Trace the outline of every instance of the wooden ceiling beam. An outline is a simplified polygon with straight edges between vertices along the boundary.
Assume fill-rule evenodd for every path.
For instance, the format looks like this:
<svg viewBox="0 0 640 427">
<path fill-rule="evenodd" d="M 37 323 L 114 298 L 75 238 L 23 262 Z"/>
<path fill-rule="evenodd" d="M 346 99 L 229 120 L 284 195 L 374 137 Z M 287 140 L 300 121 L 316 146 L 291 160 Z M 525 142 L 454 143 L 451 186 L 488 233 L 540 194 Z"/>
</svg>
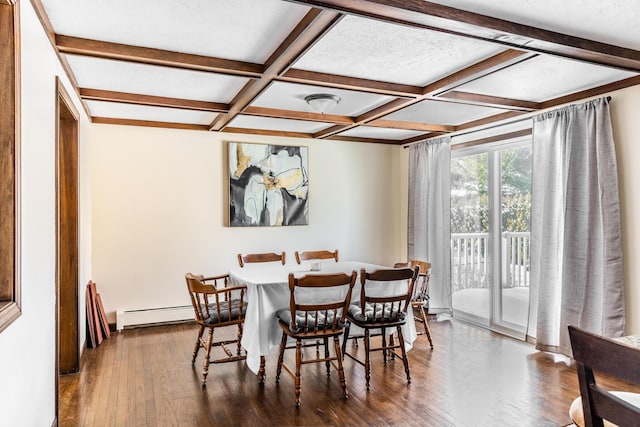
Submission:
<svg viewBox="0 0 640 427">
<path fill-rule="evenodd" d="M 340 136 L 331 136 L 324 139 L 332 140 L 336 140 L 353 142 L 372 143 L 379 144 L 402 145 L 403 143 L 402 141 L 385 139 L 373 138 L 358 137 Z"/>
<path fill-rule="evenodd" d="M 208 125 L 189 124 L 185 123 L 163 122 L 142 120 L 100 117 L 92 117 L 92 123 L 104 124 L 125 125 L 135 126 L 152 127 L 164 128 L 208 131 Z"/>
<path fill-rule="evenodd" d="M 301 132 L 283 131 L 263 129 L 240 128 L 230 127 L 225 127 L 221 132 L 227 133 L 250 134 L 256 135 L 275 136 L 285 137 L 306 138 L 312 138 L 311 134 Z"/>
<path fill-rule="evenodd" d="M 457 128 L 455 126 L 436 124 L 431 124 L 412 122 L 400 121 L 392 120 L 379 119 L 368 122 L 365 126 L 409 130 L 431 132 L 454 132 Z"/>
<path fill-rule="evenodd" d="M 533 52 L 537 52 L 635 71 L 640 71 L 640 51 L 586 39 L 500 19 L 439 4 L 421 0 L 287 0 L 296 3 L 305 4 L 365 17 L 477 39 L 513 47 Z"/>
<path fill-rule="evenodd" d="M 525 114 L 525 112 L 519 111 L 509 111 L 507 112 L 501 113 L 483 118 L 465 123 L 457 126 L 457 130 L 461 130 L 468 129 L 508 119 L 516 117 Z"/>
<path fill-rule="evenodd" d="M 499 53 L 462 69 L 424 87 L 422 92 L 426 96 L 436 96 L 444 92 L 449 91 L 459 86 L 469 82 L 488 75 L 534 57 L 538 55 L 512 49 L 507 49 Z"/>
<path fill-rule="evenodd" d="M 356 123 L 352 117 L 345 116 L 317 113 L 277 109 L 270 108 L 249 106 L 245 108 L 242 114 L 254 116 L 288 119 L 301 120 L 317 122 L 323 122 L 339 124 L 351 124 Z"/>
<path fill-rule="evenodd" d="M 87 100 L 114 102 L 150 106 L 167 107 L 191 110 L 195 110 L 217 112 L 226 112 L 229 108 L 229 104 L 166 97 L 137 94 L 84 88 L 80 88 L 79 93 L 81 98 Z"/>
<path fill-rule="evenodd" d="M 404 97 L 415 97 L 422 94 L 423 89 L 421 87 L 402 84 L 337 75 L 326 73 L 322 73 L 298 69 L 291 69 L 276 79 L 279 80 L 296 83 L 343 89 L 374 93 L 384 95 L 388 95 Z"/>
<path fill-rule="evenodd" d="M 482 105 L 492 107 L 525 111 L 533 111 L 541 108 L 541 103 L 493 96 L 472 93 L 457 91 L 452 91 L 439 95 L 439 98 L 445 98 L 460 101 L 467 101 L 471 104 L 476 105 Z"/>
<path fill-rule="evenodd" d="M 210 130 L 217 131 L 222 130 L 258 96 L 270 85 L 274 78 L 281 75 L 287 71 L 295 61 L 309 49 L 343 17 L 340 13 L 318 9 L 311 9 L 274 52 L 266 62 L 264 66 L 264 70 L 260 79 L 247 83 L 231 102 L 232 107 L 228 113 L 219 115 L 210 126 Z"/>
<path fill-rule="evenodd" d="M 56 47 L 62 53 L 88 56 L 107 59 L 123 60 L 131 62 L 218 73 L 253 78 L 261 77 L 263 70 L 263 66 L 259 64 L 205 56 L 163 50 L 80 38 L 56 34 L 55 39 Z"/>
</svg>

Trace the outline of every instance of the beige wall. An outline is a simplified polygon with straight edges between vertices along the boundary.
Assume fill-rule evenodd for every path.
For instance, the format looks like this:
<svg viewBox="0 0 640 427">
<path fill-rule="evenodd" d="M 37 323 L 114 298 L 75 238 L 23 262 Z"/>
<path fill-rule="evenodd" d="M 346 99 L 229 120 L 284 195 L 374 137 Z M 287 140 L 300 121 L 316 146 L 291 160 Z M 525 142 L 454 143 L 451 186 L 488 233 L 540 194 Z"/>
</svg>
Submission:
<svg viewBox="0 0 640 427">
<path fill-rule="evenodd" d="M 404 233 L 400 205 L 400 148 L 389 145 L 221 134 L 208 132 L 102 125 L 94 125 L 92 134 L 93 256 L 93 276 L 112 322 L 116 311 L 171 307 L 190 304 L 184 281 L 186 272 L 208 274 L 223 273 L 237 263 L 236 253 L 287 251 L 289 263 L 294 263 L 294 250 L 339 248 L 341 259 L 391 264 L 404 254 Z M 310 225 L 290 227 L 231 228 L 225 226 L 228 186 L 225 165 L 227 140 L 309 146 L 310 202 Z"/>
<path fill-rule="evenodd" d="M 623 244 L 625 291 L 627 322 L 627 333 L 640 334 L 640 203 L 640 85 L 612 93 L 611 113 L 614 137 L 618 162 L 618 166 Z"/>
<path fill-rule="evenodd" d="M 22 86 L 21 167 L 21 243 L 22 315 L 0 334 L 0 424 L 4 426 L 51 426 L 55 415 L 55 159 L 55 77 L 59 76 L 81 114 L 80 133 L 81 140 L 80 149 L 80 286 L 91 276 L 89 258 L 85 255 L 90 247 L 90 230 L 87 230 L 90 208 L 87 204 L 89 191 L 86 166 L 88 158 L 87 145 L 82 142 L 88 135 L 90 125 L 73 92 L 29 2 L 20 1 L 21 15 Z M 79 325 L 84 325 L 84 310 L 80 309 Z M 84 307 L 84 293 L 80 292 L 80 308 Z M 79 340 L 84 341 L 83 333 Z"/>
</svg>

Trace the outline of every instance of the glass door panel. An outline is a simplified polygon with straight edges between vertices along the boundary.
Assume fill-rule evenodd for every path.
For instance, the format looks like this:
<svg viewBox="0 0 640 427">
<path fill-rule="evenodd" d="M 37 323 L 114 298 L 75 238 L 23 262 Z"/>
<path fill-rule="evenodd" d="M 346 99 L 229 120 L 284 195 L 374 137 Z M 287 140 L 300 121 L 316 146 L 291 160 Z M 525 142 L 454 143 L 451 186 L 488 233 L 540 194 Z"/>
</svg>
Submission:
<svg viewBox="0 0 640 427">
<path fill-rule="evenodd" d="M 487 153 L 452 158 L 451 175 L 451 202 L 452 264 L 452 300 L 454 315 L 481 324 L 489 325 L 491 304 L 490 300 L 488 259 L 489 215 L 489 189 L 488 184 L 489 158 Z"/>
<path fill-rule="evenodd" d="M 531 139 L 514 143 L 475 148 L 457 153 L 453 156 L 451 166 L 451 254 L 452 300 L 454 316 L 518 338 L 524 338 L 529 313 L 529 257 L 531 197 Z"/>
</svg>

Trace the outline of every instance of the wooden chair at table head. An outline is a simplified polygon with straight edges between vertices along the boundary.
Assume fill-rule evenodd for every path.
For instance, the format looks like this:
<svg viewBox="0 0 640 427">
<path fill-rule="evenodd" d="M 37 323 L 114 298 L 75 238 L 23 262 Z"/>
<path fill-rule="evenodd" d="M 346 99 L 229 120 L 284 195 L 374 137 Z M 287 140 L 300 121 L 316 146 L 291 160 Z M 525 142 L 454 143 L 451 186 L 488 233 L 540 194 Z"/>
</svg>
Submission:
<svg viewBox="0 0 640 427">
<path fill-rule="evenodd" d="M 185 277 L 194 312 L 196 322 L 199 326 L 199 331 L 192 358 L 192 366 L 195 362 L 200 348 L 204 348 L 206 352 L 202 377 L 202 387 L 205 387 L 210 363 L 219 363 L 236 361 L 246 359 L 246 355 L 241 355 L 241 343 L 244 319 L 247 307 L 246 295 L 246 286 L 242 285 L 231 286 L 228 274 L 210 277 L 187 273 Z M 213 340 L 214 329 L 237 325 L 237 339 L 216 341 Z M 226 357 L 211 360 L 211 353 L 212 347 L 222 347 Z M 236 344 L 236 356 L 225 345 Z M 206 327 L 209 331 L 208 339 L 202 338 Z"/>
<path fill-rule="evenodd" d="M 576 362 L 581 397 L 575 399 L 570 408 L 570 417 L 577 427 L 606 426 L 616 425 L 623 426 L 640 426 L 640 394 L 636 393 L 620 391 L 611 391 L 602 387 L 596 380 L 595 371 L 599 375 L 603 374 L 636 386 L 640 386 L 640 349 L 583 330 L 573 326 L 568 326 L 573 356 Z"/>
<path fill-rule="evenodd" d="M 419 316 L 414 319 L 424 324 L 425 333 L 428 339 L 431 349 L 433 349 L 433 343 L 431 334 L 427 320 L 427 314 L 424 309 L 426 305 L 428 310 L 429 292 L 429 282 L 431 271 L 431 263 L 424 261 L 413 259 L 408 262 L 402 262 L 394 264 L 394 268 L 411 267 L 419 266 L 420 272 L 415 285 L 411 301 L 411 305 L 413 309 L 417 310 Z"/>
<path fill-rule="evenodd" d="M 300 369 L 302 364 L 325 362 L 328 377 L 330 373 L 331 362 L 336 362 L 341 386 L 344 398 L 348 397 L 345 375 L 342 363 L 343 358 L 339 338 L 344 332 L 346 313 L 358 273 L 354 271 L 349 275 L 341 273 L 337 274 L 306 275 L 298 278 L 289 273 L 290 304 L 288 308 L 278 310 L 276 314 L 279 320 L 279 324 L 283 332 L 280 347 L 275 382 L 279 382 L 280 375 L 283 368 L 294 377 L 295 385 L 295 406 L 300 407 L 301 380 Z M 344 297 L 342 292 L 335 293 L 333 300 L 321 302 L 313 302 L 303 301 L 297 297 L 296 290 L 312 289 L 316 290 L 334 288 L 345 288 Z M 325 350 L 323 359 L 318 352 L 316 358 L 302 358 L 303 341 L 311 340 L 315 341 L 321 339 L 325 342 Z M 284 353 L 289 336 L 296 340 L 295 372 L 284 364 Z M 328 341 L 332 336 L 334 341 L 334 356 L 330 356 Z"/>
<path fill-rule="evenodd" d="M 333 252 L 327 250 L 311 251 L 305 251 L 300 253 L 297 251 L 295 252 L 295 256 L 297 264 L 301 264 L 302 260 L 310 260 L 331 259 L 335 259 L 336 262 L 338 262 L 339 258 L 338 250 L 337 249 Z"/>
<path fill-rule="evenodd" d="M 286 253 L 282 252 L 281 254 L 271 253 L 267 253 L 245 254 L 247 255 L 238 254 L 238 261 L 240 267 L 244 267 L 244 264 L 252 263 L 271 262 L 280 261 L 284 266 L 286 261 Z"/>
</svg>

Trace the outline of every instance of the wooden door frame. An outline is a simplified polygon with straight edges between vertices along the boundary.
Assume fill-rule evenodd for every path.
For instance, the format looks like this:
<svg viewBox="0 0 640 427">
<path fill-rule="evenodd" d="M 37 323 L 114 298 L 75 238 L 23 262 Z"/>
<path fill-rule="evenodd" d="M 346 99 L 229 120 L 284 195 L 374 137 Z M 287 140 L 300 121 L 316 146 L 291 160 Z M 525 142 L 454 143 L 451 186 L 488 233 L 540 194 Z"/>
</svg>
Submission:
<svg viewBox="0 0 640 427">
<path fill-rule="evenodd" d="M 61 372 L 61 335 L 68 331 L 75 339 L 67 340 L 71 342 L 73 356 L 71 361 L 72 369 L 67 372 L 78 372 L 80 365 L 80 345 L 79 276 L 79 129 L 79 115 L 61 81 L 56 76 L 55 91 L 55 119 L 56 123 L 55 136 L 55 205 L 56 249 L 55 296 L 56 300 L 55 309 L 56 340 L 55 349 L 55 388 L 56 392 L 55 407 L 57 420 L 59 406 L 58 377 Z M 75 227 L 75 236 L 71 236 L 72 242 L 63 233 L 62 221 L 70 218 L 62 218 L 62 203 L 69 203 L 61 197 L 62 185 L 72 188 L 75 207 L 67 206 L 71 211 L 71 227 Z M 63 282 L 61 265 L 62 261 L 71 263 L 70 271 L 74 271 L 75 278 L 74 283 Z M 75 171 L 71 178 L 74 182 L 64 181 L 62 166 L 63 162 L 74 165 Z M 63 323 L 60 318 L 64 316 L 64 324 L 70 324 L 69 330 L 61 330 Z M 71 252 L 70 259 L 63 260 L 61 254 L 62 249 L 67 256 Z M 68 147 L 72 149 L 71 155 L 64 149 Z M 70 252 L 63 244 L 72 248 Z"/>
</svg>

